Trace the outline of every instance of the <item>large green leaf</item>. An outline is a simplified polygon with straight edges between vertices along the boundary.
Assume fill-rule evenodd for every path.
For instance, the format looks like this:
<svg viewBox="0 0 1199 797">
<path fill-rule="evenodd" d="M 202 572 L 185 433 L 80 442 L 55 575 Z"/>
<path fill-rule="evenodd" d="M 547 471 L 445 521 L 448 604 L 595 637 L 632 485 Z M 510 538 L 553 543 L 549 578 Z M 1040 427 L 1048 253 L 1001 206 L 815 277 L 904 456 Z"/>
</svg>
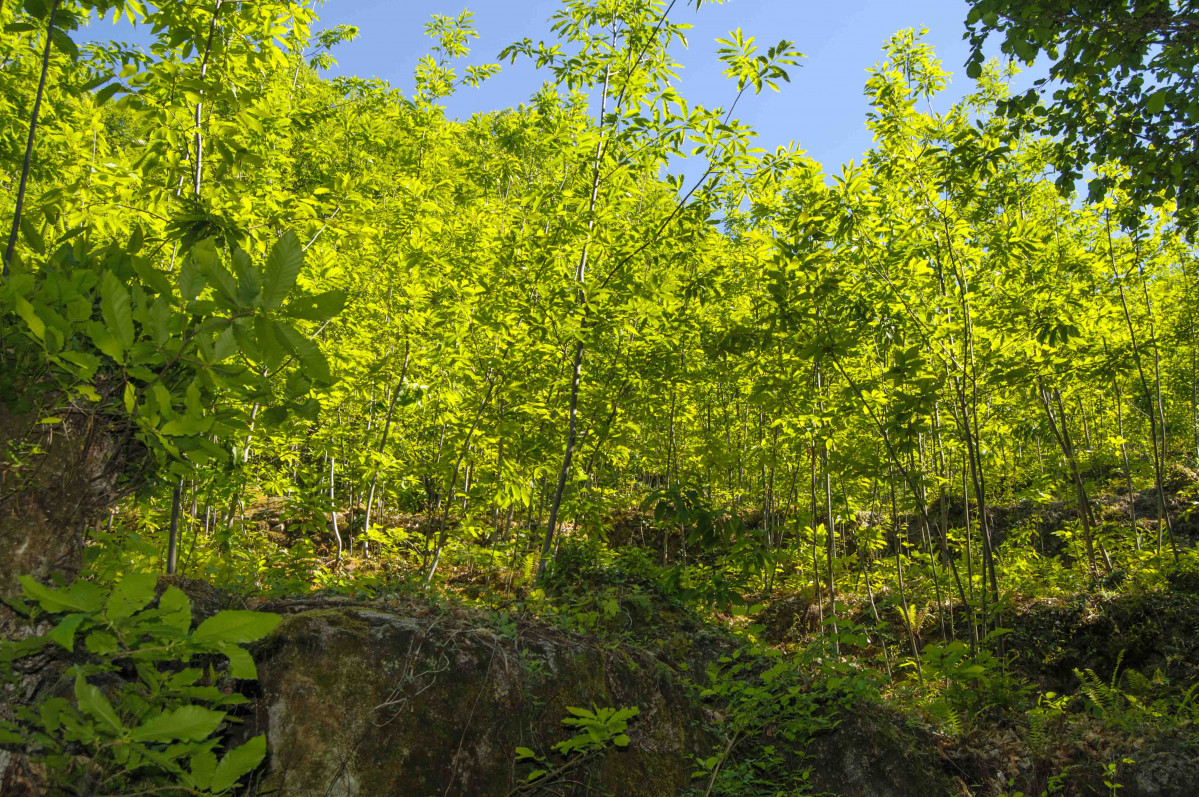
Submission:
<svg viewBox="0 0 1199 797">
<path fill-rule="evenodd" d="M 324 321 L 340 313 L 345 305 L 347 297 L 345 292 L 341 290 L 331 290 L 319 294 L 301 297 L 290 303 L 285 309 L 285 313 L 290 317 L 313 321 Z"/>
<path fill-rule="evenodd" d="M 278 309 L 294 287 L 303 263 L 304 255 L 302 245 L 293 232 L 288 231 L 273 246 L 267 258 L 262 289 L 259 297 L 260 305 L 263 309 L 270 310 Z"/>
<path fill-rule="evenodd" d="M 258 735 L 225 755 L 219 763 L 213 776 L 210 788 L 215 793 L 221 793 L 234 787 L 241 778 L 259 766 L 266 755 L 266 741 L 264 735 Z"/>
<path fill-rule="evenodd" d="M 333 381 L 327 359 L 316 344 L 287 323 L 275 323 L 276 332 L 286 346 L 297 358 L 305 375 L 314 382 L 320 384 L 329 384 Z"/>
<path fill-rule="evenodd" d="M 217 290 L 218 295 L 222 296 L 233 306 L 239 306 L 238 286 L 237 280 L 219 261 L 214 260 L 199 263 L 199 270 Z"/>
<path fill-rule="evenodd" d="M 119 734 L 124 728 L 111 704 L 104 696 L 99 688 L 88 683 L 82 675 L 76 675 L 74 689 L 79 708 L 82 712 L 108 726 L 110 730 Z"/>
<path fill-rule="evenodd" d="M 224 610 L 202 622 L 192 635 L 193 641 L 199 643 L 250 643 L 262 638 L 277 626 L 281 618 L 278 614 L 241 610 Z"/>
<path fill-rule="evenodd" d="M 234 678 L 251 680 L 257 678 L 257 670 L 251 654 L 245 649 L 235 644 L 221 644 L 220 649 L 227 657 L 229 661 L 229 675 Z"/>
<path fill-rule="evenodd" d="M 56 589 L 45 586 L 29 576 L 19 576 L 18 579 L 27 598 L 38 602 L 42 609 L 49 612 L 62 612 L 67 611 L 91 613 L 100 610 L 104 603 L 104 590 L 91 582 L 79 580 L 66 589 Z"/>
<path fill-rule="evenodd" d="M 47 634 L 51 639 L 69 651 L 73 651 L 75 634 L 79 626 L 89 615 L 79 613 L 67 615 Z"/>
<path fill-rule="evenodd" d="M 153 599 L 157 580 L 155 576 L 148 574 L 143 573 L 127 575 L 117 584 L 109 596 L 106 605 L 105 614 L 111 621 L 128 617 L 146 606 Z"/>
<path fill-rule="evenodd" d="M 135 332 L 129 291 L 112 271 L 106 271 L 101 282 L 101 309 L 107 329 L 121 345 L 123 350 L 127 350 L 133 345 Z"/>
<path fill-rule="evenodd" d="M 190 761 L 190 773 L 195 785 L 201 789 L 209 789 L 217 766 L 216 756 L 211 750 L 205 749 L 193 755 Z"/>
<path fill-rule="evenodd" d="M 162 615 L 162 621 L 166 624 L 185 632 L 190 628 L 192 616 L 190 600 L 183 591 L 174 586 L 170 586 L 164 592 L 159 600 L 158 608 Z"/>
<path fill-rule="evenodd" d="M 193 705 L 185 705 L 174 710 L 163 713 L 148 719 L 132 731 L 130 738 L 135 741 L 148 742 L 165 742 L 178 740 L 191 741 L 201 741 L 211 736 L 217 729 L 226 716 L 224 712 Z"/>
<path fill-rule="evenodd" d="M 262 364 L 266 366 L 268 370 L 273 371 L 282 363 L 286 353 L 279 338 L 275 333 L 274 328 L 275 324 L 269 319 L 263 316 L 256 316 L 254 320 L 254 334 L 258 349 L 261 356 Z"/>
<path fill-rule="evenodd" d="M 186 300 L 196 299 L 204 288 L 206 281 L 193 260 L 189 258 L 183 262 L 179 272 L 178 283 L 180 294 Z"/>
</svg>

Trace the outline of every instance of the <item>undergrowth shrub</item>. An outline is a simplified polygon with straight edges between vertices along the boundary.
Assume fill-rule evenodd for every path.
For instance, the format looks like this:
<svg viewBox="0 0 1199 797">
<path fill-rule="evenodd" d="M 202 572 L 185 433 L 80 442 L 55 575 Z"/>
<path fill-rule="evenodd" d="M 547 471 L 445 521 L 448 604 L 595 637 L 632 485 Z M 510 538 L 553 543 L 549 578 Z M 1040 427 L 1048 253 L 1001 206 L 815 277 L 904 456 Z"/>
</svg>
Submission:
<svg viewBox="0 0 1199 797">
<path fill-rule="evenodd" d="M 0 745 L 44 762 L 52 793 L 103 795 L 146 793 L 206 795 L 228 794 L 263 761 L 266 750 L 265 736 L 258 735 L 235 747 L 236 709 L 248 700 L 236 690 L 236 681 L 257 679 L 256 665 L 244 645 L 262 638 L 280 622 L 278 615 L 248 611 L 220 611 L 193 628 L 191 600 L 178 588 L 170 585 L 156 600 L 156 578 L 134 573 L 108 589 L 83 579 L 65 588 L 50 588 L 28 577 L 21 578 L 25 599 L 8 601 L 29 622 L 31 630 L 49 629 L 0 646 L 0 684 L 11 713 L 0 718 Z M 56 684 L 26 700 L 26 684 L 60 669 Z"/>
</svg>

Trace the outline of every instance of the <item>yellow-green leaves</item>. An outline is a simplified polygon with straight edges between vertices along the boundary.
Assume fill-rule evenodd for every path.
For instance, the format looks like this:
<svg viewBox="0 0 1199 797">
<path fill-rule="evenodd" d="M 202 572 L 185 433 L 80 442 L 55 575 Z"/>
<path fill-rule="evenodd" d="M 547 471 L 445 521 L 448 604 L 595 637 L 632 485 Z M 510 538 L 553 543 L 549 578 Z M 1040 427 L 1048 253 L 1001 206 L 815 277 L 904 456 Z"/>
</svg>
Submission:
<svg viewBox="0 0 1199 797">
<path fill-rule="evenodd" d="M 260 299 L 260 306 L 265 310 L 277 310 L 295 286 L 298 275 L 303 265 L 304 256 L 302 246 L 299 240 L 293 232 L 288 231 L 273 245 L 267 258 Z"/>
<path fill-rule="evenodd" d="M 232 788 L 242 777 L 258 767 L 264 758 L 266 751 L 265 735 L 258 735 L 226 754 L 217 766 L 209 787 L 215 793 L 222 793 Z"/>
<path fill-rule="evenodd" d="M 123 349 L 128 350 L 134 343 L 134 328 L 129 291 L 111 271 L 106 271 L 101 281 L 101 308 L 107 328 Z"/>
</svg>

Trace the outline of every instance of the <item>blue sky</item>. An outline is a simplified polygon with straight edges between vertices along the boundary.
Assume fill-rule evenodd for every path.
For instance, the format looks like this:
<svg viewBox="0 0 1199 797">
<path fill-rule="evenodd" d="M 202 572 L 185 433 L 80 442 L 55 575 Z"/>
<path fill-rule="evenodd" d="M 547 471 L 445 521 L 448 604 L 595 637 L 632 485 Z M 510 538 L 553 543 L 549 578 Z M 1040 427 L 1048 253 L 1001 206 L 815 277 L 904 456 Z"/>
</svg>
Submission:
<svg viewBox="0 0 1199 797">
<path fill-rule="evenodd" d="M 872 142 L 864 123 L 867 105 L 863 92 L 867 69 L 880 60 L 882 47 L 892 33 L 905 27 L 928 28 L 927 38 L 955 78 L 940 104 L 944 107 L 969 89 L 963 66 L 969 48 L 962 39 L 967 0 L 729 0 L 722 5 L 708 0 L 699 12 L 690 7 L 675 12 L 676 19 L 693 23 L 688 50 L 676 54 L 684 66 L 679 89 L 691 104 L 728 105 L 736 87 L 720 75 L 715 39 L 738 27 L 766 46 L 788 38 L 807 56 L 780 93 L 769 92 L 742 100 L 736 115 L 759 132 L 758 145 L 768 149 L 796 141 L 831 172 L 840 172 L 840 164 L 859 159 Z M 331 73 L 379 77 L 408 93 L 416 60 L 429 49 L 422 27 L 432 14 L 456 15 L 465 8 L 474 12 L 478 38 L 466 63 L 491 63 L 508 43 L 527 37 L 536 40 L 549 38 L 549 20 L 560 0 L 328 0 L 320 10 L 322 27 L 346 23 L 360 27 L 359 38 L 334 50 L 339 64 Z M 518 61 L 478 89 L 465 89 L 446 103 L 449 116 L 461 116 L 513 106 L 528 99 L 544 80 L 528 64 Z M 106 34 L 97 26 L 88 33 L 100 37 Z"/>
<path fill-rule="evenodd" d="M 788 38 L 807 56 L 778 94 L 767 90 L 738 104 L 737 116 L 759 133 L 758 145 L 770 149 L 794 140 L 832 172 L 870 147 L 871 137 L 864 124 L 868 105 L 862 93 L 868 68 L 880 61 L 883 43 L 896 31 L 907 27 L 928 28 L 927 38 L 955 77 L 942 105 L 968 91 L 963 65 L 969 49 L 962 38 L 968 5 L 964 0 L 729 0 L 721 6 L 707 1 L 698 12 L 691 7 L 675 12 L 675 19 L 693 24 L 688 48 L 675 56 L 684 64 L 679 89 L 693 104 L 728 105 L 736 87 L 721 75 L 715 39 L 738 27 L 765 46 Z M 431 14 L 456 14 L 466 8 L 474 12 L 478 34 L 469 63 L 490 62 L 509 43 L 526 37 L 537 40 L 549 37 L 547 21 L 559 4 L 558 0 L 329 0 L 320 12 L 324 24 L 354 24 L 360 28 L 360 38 L 336 51 L 339 73 L 381 77 L 407 92 L 416 60 L 428 50 L 422 27 Z M 520 60 L 478 89 L 461 91 L 446 104 L 451 117 L 514 106 L 530 97 L 543 79 Z"/>
</svg>

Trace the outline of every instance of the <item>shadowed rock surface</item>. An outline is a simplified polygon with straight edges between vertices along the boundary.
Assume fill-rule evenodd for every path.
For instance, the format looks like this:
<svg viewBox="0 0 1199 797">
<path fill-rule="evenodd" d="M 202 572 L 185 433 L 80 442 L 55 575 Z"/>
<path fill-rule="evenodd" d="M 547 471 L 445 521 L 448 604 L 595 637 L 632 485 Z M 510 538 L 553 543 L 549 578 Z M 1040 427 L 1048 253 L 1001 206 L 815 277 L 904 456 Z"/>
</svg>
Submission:
<svg viewBox="0 0 1199 797">
<path fill-rule="evenodd" d="M 507 795 L 533 767 L 515 762 L 517 746 L 527 747 L 549 759 L 549 770 L 566 763 L 550 749 L 573 732 L 561 723 L 569 707 L 639 707 L 640 713 L 629 726 L 630 743 L 626 749 L 611 748 L 565 770 L 557 788 L 567 793 L 676 794 L 688 787 L 694 755 L 708 754 L 714 742 L 703 728 L 703 711 L 693 704 L 671 669 L 650 655 L 633 649 L 608 649 L 590 640 L 531 625 L 503 635 L 452 613 L 386 610 L 348 605 L 302 611 L 288 616 L 257 651 L 261 691 L 253 724 L 267 735 L 271 761 L 264 789 L 287 795 Z"/>
</svg>

